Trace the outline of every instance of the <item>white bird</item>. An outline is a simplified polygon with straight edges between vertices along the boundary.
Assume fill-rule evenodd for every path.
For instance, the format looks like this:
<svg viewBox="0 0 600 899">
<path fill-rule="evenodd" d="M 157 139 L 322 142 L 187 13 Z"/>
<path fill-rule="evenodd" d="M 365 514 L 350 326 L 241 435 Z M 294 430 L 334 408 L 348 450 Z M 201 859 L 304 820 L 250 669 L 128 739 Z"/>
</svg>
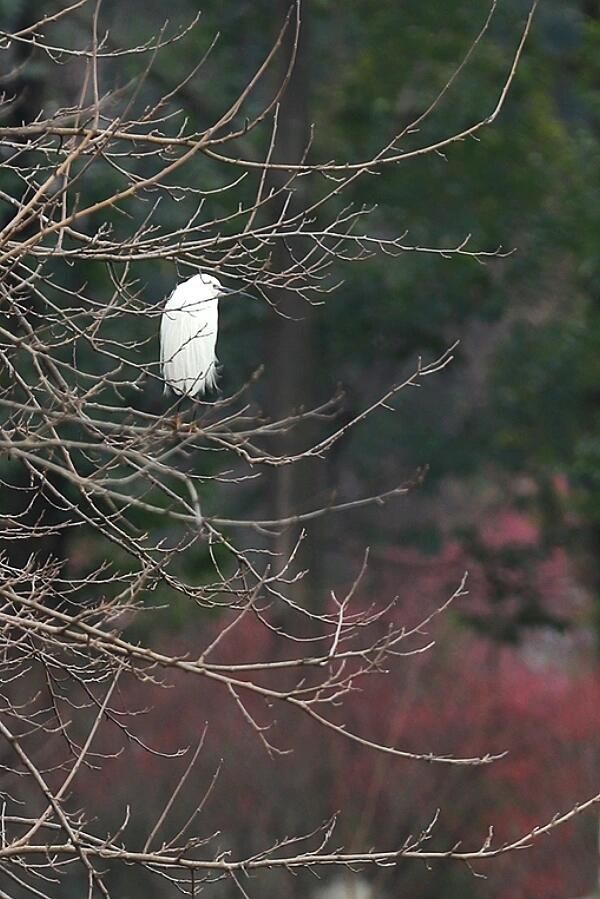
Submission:
<svg viewBox="0 0 600 899">
<path fill-rule="evenodd" d="M 162 375 L 168 387 L 181 396 L 194 397 L 216 387 L 216 346 L 218 327 L 218 297 L 226 292 L 215 276 L 200 272 L 177 286 L 167 301 L 161 320 L 160 337 L 160 355 Z"/>
</svg>

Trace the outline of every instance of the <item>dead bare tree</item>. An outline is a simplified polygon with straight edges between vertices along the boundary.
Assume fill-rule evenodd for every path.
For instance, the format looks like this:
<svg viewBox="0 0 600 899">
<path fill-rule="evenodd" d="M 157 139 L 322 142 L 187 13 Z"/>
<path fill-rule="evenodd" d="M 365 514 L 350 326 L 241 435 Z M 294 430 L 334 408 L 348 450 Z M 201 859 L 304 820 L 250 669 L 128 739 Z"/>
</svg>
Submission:
<svg viewBox="0 0 600 899">
<path fill-rule="evenodd" d="M 24 28 L 0 33 L 8 68 L 29 52 L 80 74 L 79 101 L 0 128 L 5 214 L 0 235 L 2 318 L 0 325 L 0 447 L 3 488 L 12 505 L 0 511 L 4 548 L 0 571 L 2 794 L 0 858 L 1 896 L 63 896 L 64 878 L 76 867 L 89 895 L 109 896 L 111 871 L 117 865 L 135 866 L 191 896 L 222 880 L 246 897 L 255 872 L 394 864 L 407 859 L 478 861 L 523 848 L 600 800 L 600 793 L 510 843 L 496 844 L 489 833 L 476 848 L 428 849 L 436 820 L 427 823 L 394 850 L 337 851 L 331 822 L 305 836 L 276 834 L 260 854 L 238 859 L 214 848 L 209 826 L 198 834 L 195 815 L 169 838 L 159 836 L 202 747 L 202 732 L 183 777 L 143 844 L 129 839 L 127 810 L 116 832 L 96 832 L 93 808 L 84 806 L 75 786 L 83 767 L 104 763 L 96 744 L 106 723 L 149 754 L 119 697 L 120 681 L 135 678 L 159 691 L 165 673 L 178 670 L 236 706 L 269 753 L 280 752 L 255 712 L 283 707 L 398 764 L 406 758 L 448 765 L 487 765 L 496 756 L 468 757 L 409 751 L 347 728 L 337 707 L 362 678 L 430 645 L 426 628 L 465 592 L 464 579 L 444 606 L 415 625 L 389 624 L 388 607 L 354 605 L 367 564 L 367 553 L 350 588 L 317 613 L 295 603 L 289 590 L 296 578 L 297 541 L 285 558 L 264 549 L 264 537 L 360 506 L 394 501 L 418 484 L 422 473 L 371 496 L 351 497 L 281 519 L 244 519 L 219 514 L 214 495 L 269 471 L 324 457 L 342 436 L 451 361 L 453 347 L 431 363 L 416 362 L 413 372 L 340 427 L 335 421 L 336 398 L 317 408 L 287 411 L 275 420 L 263 420 L 252 395 L 259 369 L 236 392 L 210 402 L 196 402 L 177 428 L 167 400 L 162 403 L 155 335 L 165 296 L 149 297 L 140 266 L 167 263 L 182 274 L 208 270 L 283 315 L 278 299 L 319 305 L 334 287 L 337 263 L 408 252 L 466 255 L 480 261 L 503 250 L 480 251 L 467 245 L 433 249 L 368 235 L 368 210 L 343 203 L 350 186 L 383 168 L 442 150 L 492 124 L 503 107 L 523 52 L 535 6 L 530 11 L 494 107 L 469 127 L 426 145 L 403 149 L 403 142 L 437 106 L 485 34 L 496 4 L 451 81 L 419 119 L 387 138 L 372 159 L 315 160 L 309 139 L 300 158 L 281 161 L 278 125 L 279 106 L 292 73 L 301 25 L 301 0 L 293 4 L 268 55 L 242 90 L 208 127 L 197 130 L 181 116 L 177 94 L 199 74 L 206 59 L 149 105 L 143 90 L 156 56 L 198 26 L 197 20 L 172 35 L 165 29 L 141 46 L 117 48 L 102 27 L 101 2 L 78 1 Z M 179 597 L 194 611 L 215 610 L 221 623 L 195 657 L 166 654 L 127 631 L 158 594 L 166 602 Z M 276 625 L 282 656 L 230 663 L 219 662 L 219 651 L 250 617 L 269 631 L 277 609 L 285 609 L 285 630 Z M 61 540 L 78 529 L 88 532 L 107 550 L 101 563 L 85 562 L 78 573 L 60 551 Z M 277 453 L 278 438 L 314 418 L 331 423 L 326 437 L 296 453 Z M 285 48 L 291 48 L 278 89 L 259 109 L 250 101 Z M 200 546 L 212 559 L 212 580 L 201 585 L 186 576 L 182 560 Z M 125 57 L 141 61 L 138 78 L 105 91 L 104 72 Z M 88 15 L 89 29 L 82 46 L 68 46 L 62 28 L 74 16 Z M 245 151 L 247 137 L 264 131 L 267 150 L 259 160 Z M 309 205 L 291 202 L 300 179 L 312 181 Z M 19 99 L 6 94 L 5 111 Z M 61 755 L 48 760 L 49 744 Z"/>
</svg>

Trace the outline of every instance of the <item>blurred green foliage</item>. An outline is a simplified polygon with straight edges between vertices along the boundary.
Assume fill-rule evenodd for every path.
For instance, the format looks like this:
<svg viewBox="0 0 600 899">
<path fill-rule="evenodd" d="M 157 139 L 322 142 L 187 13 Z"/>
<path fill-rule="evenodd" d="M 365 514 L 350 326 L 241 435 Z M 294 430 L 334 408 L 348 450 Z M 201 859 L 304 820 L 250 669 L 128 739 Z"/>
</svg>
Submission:
<svg viewBox="0 0 600 899">
<path fill-rule="evenodd" d="M 597 4 L 576 0 L 544 0 L 537 12 L 528 44 L 505 107 L 494 125 L 444 151 L 386 167 L 352 188 L 352 202 L 373 209 L 364 231 L 383 237 L 404 235 L 403 244 L 451 249 L 470 235 L 468 249 L 516 249 L 511 255 L 481 263 L 471 258 L 407 252 L 341 268 L 345 284 L 319 311 L 312 332 L 320 401 L 343 382 L 351 411 L 407 369 L 420 351 L 429 357 L 462 337 L 455 368 L 438 384 L 400 399 L 401 441 L 396 418 L 384 413 L 341 446 L 334 465 L 372 486 L 380 472 L 431 463 L 430 490 L 449 473 L 469 480 L 498 473 L 527 474 L 546 490 L 554 474 L 566 474 L 575 486 L 579 529 L 600 526 L 600 360 L 600 311 L 598 306 L 600 63 L 600 15 Z M 489 4 L 480 0 L 410 4 L 391 2 L 307 0 L 303 13 L 310 55 L 310 115 L 316 126 L 312 158 L 363 159 L 423 112 L 449 81 L 489 13 Z M 199 129 L 211 122 L 260 64 L 280 23 L 271 2 L 206 3 L 198 26 L 184 41 L 165 48 L 154 60 L 139 99 L 150 103 L 196 65 L 218 30 L 221 35 L 204 68 L 182 89 L 180 119 Z M 464 129 L 493 111 L 510 66 L 529 6 L 524 0 L 503 0 L 467 65 L 417 132 L 406 136 L 398 148 L 403 152 Z M 240 383 L 268 353 L 264 333 L 271 311 L 261 304 L 241 304 L 224 309 L 224 389 Z M 141 43 L 162 24 L 166 8 L 155 0 L 145 5 L 145 16 L 124 16 L 121 4 L 106 0 L 101 13 L 113 46 Z M 135 265 L 132 273 L 152 304 L 168 294 L 177 276 L 173 264 Z M 31 112 L 67 103 L 55 67 L 47 66 L 43 87 L 26 101 Z M 60 270 L 61 284 L 88 282 L 101 297 L 109 288 L 105 270 L 82 266 Z M 107 63 L 103 77 L 107 87 L 140 76 L 140 60 L 135 54 Z M 132 318 L 127 327 L 145 342 L 138 351 L 147 361 L 156 356 L 156 323 Z M 220 171 L 210 160 L 198 158 L 189 169 L 190 181 L 210 189 L 219 183 Z M 172 225 L 185 222 L 194 201 L 182 195 L 179 202 L 160 205 L 157 220 Z M 239 150 L 261 159 L 270 135 L 265 130 L 240 141 Z M 104 195 L 113 176 L 107 167 L 99 178 L 85 181 L 86 202 Z M 172 23 L 190 21 L 198 7 L 190 0 L 178 0 L 168 7 Z M 0 14 L 11 22 L 33 13 L 30 4 L 0 3 Z M 206 217 L 226 213 L 229 194 L 206 198 Z M 139 401 L 151 408 L 162 401 L 158 384 L 150 384 Z M 91 349 L 82 348 L 81 364 L 91 375 L 99 363 Z M 0 186 L 8 192 L 17 188 L 13 177 L 2 174 Z M 240 184 L 239 201 L 250 197 L 251 184 Z M 36 57 L 27 76 L 39 78 L 40 60 Z M 431 528 L 421 522 L 414 527 L 431 541 Z M 206 559 L 196 558 L 197 576 L 203 578 Z M 272 84 L 251 101 L 258 109 Z M 479 334 L 486 334 L 486 354 L 479 353 Z M 144 167 L 123 158 L 123 166 Z"/>
</svg>

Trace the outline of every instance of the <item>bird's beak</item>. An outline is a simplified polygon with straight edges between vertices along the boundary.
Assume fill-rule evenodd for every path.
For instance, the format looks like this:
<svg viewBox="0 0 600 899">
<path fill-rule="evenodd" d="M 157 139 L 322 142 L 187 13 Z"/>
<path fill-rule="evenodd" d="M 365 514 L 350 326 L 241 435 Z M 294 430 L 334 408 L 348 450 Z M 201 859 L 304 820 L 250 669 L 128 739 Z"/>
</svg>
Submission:
<svg viewBox="0 0 600 899">
<path fill-rule="evenodd" d="M 255 299 L 252 295 L 244 291 L 235 289 L 227 288 L 221 288 L 219 294 L 221 296 L 232 296 L 245 297 L 249 299 Z"/>
</svg>

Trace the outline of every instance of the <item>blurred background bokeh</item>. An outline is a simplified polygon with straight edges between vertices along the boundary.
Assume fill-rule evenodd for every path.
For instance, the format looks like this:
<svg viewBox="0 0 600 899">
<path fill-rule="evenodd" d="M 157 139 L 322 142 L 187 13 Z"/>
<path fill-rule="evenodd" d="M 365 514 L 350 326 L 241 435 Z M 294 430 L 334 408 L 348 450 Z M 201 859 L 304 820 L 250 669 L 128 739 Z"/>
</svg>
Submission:
<svg viewBox="0 0 600 899">
<path fill-rule="evenodd" d="M 276 514 L 384 491 L 429 465 L 424 483 L 404 499 L 314 521 L 300 558 L 309 573 L 296 588 L 296 601 L 319 608 L 332 589 L 353 582 L 365 545 L 371 548 L 369 571 L 361 589 L 364 602 L 397 600 L 408 623 L 449 596 L 469 570 L 468 595 L 431 629 L 437 645 L 425 655 L 406 658 L 388 678 L 374 678 L 349 705 L 349 722 L 416 751 L 510 754 L 485 770 L 451 770 L 379 760 L 301 720 L 276 721 L 282 744 L 301 751 L 272 760 L 233 709 L 216 709 L 196 685 L 176 680 L 140 726 L 150 742 L 167 751 L 194 741 L 199 722 L 210 721 L 198 775 L 207 785 L 222 758 L 222 771 L 202 813 L 227 844 L 245 855 L 279 835 L 309 831 L 342 808 L 337 844 L 392 848 L 423 828 L 441 807 L 434 845 L 481 845 L 492 823 L 500 839 L 515 837 L 595 792 L 600 768 L 600 277 L 600 3 L 596 0 L 542 0 L 511 93 L 496 124 L 440 153 L 410 159 L 357 184 L 351 199 L 372 209 L 365 232 L 420 248 L 453 248 L 469 237 L 466 250 L 503 251 L 485 259 L 413 250 L 338 265 L 341 286 L 321 306 L 295 306 L 294 320 L 278 317 L 266 303 L 241 301 L 224 305 L 219 343 L 223 392 L 233 391 L 263 363 L 254 394 L 268 413 L 323 402 L 341 390 L 340 422 L 348 419 L 414 368 L 418 356 L 430 361 L 459 339 L 453 363 L 417 390 L 403 392 L 395 412 L 380 410 L 336 445 L 326 461 L 301 465 L 273 478 L 214 490 L 207 502 L 230 515 Z M 430 105 L 460 63 L 490 10 L 487 0 L 405 3 L 394 0 L 305 0 L 298 62 L 280 112 L 281 158 L 299 158 L 314 123 L 313 159 L 363 159 Z M 338 882 L 272 874 L 252 884 L 260 897 L 410 897 L 414 899 L 565 899 L 591 895 L 598 880 L 597 818 L 592 812 L 533 848 L 479 868 L 405 863 Z M 197 29 L 155 58 L 144 87 L 149 102 L 183 77 L 203 55 L 217 31 L 220 37 L 201 73 L 186 84 L 179 99 L 197 130 L 209 124 L 262 61 L 287 11 L 286 0 L 206 1 Z M 453 133 L 490 114 L 497 101 L 529 8 L 526 0 L 500 0 L 488 32 L 439 106 L 420 127 L 419 143 Z M 131 749 L 85 779 L 100 815 L 120 821 L 125 803 L 136 796 L 140 832 L 177 781 L 179 765 Z M 41 54 L 22 50 L 12 122 L 77 102 L 81 76 L 75 60 L 57 68 Z M 199 9 L 196 0 L 103 1 L 102 22 L 115 46 L 142 44 L 168 18 L 172 24 L 188 22 Z M 155 630 L 154 641 L 186 651 L 201 630 L 215 627 L 213 617 L 177 604 L 132 626 Z M 114 551 L 80 528 L 63 531 L 46 552 L 67 560 L 73 572 Z M 140 263 L 136 273 L 153 304 L 168 294 L 178 275 L 172 264 Z M 23 27 L 40 14 L 37 0 L 0 0 L 3 28 Z M 239 658 L 257 657 L 267 636 L 248 625 L 230 650 Z M 139 73 L 136 55 L 107 62 L 104 78 L 119 83 Z M 115 896 L 164 897 L 126 870 Z M 15 462 L 1 461 L 0 505 L 14 504 Z M 269 133 L 239 139 L 240 154 L 262 160 Z M 209 557 L 198 551 L 182 561 L 191 577 L 208 578 Z M 203 158 L 187 169 L 205 188 L 216 182 L 217 171 Z M 160 383 L 148 381 L 141 402 L 154 411 L 163 403 Z M 89 11 L 69 18 L 69 40 L 89 33 Z M 101 298 L 107 272 L 91 265 L 84 277 Z M 160 211 L 160 216 L 185 221 L 186 198 Z M 147 324 L 148 358 L 157 358 L 156 318 Z M 204 887 L 209 896 L 234 896 L 233 886 Z M 9 176 L 0 176 L 3 191 L 17 189 Z M 9 550 L 26 558 L 33 547 L 20 545 Z"/>
</svg>

